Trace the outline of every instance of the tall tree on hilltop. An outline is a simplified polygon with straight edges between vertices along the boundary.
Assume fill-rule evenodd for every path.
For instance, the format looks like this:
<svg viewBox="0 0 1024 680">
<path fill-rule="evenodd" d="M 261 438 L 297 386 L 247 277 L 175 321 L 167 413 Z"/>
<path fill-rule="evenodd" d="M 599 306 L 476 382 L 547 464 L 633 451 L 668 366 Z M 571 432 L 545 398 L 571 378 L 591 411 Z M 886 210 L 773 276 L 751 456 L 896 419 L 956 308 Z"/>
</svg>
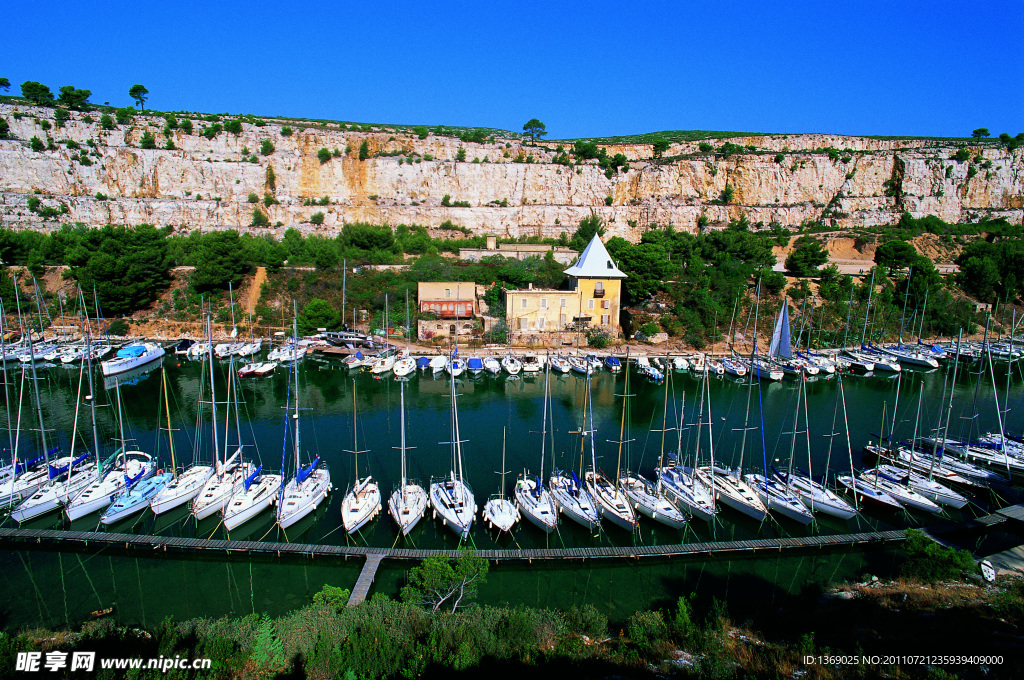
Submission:
<svg viewBox="0 0 1024 680">
<path fill-rule="evenodd" d="M 544 123 L 535 118 L 531 118 L 528 122 L 524 124 L 523 129 L 533 142 L 535 144 L 538 138 L 547 135 L 546 127 Z"/>
<path fill-rule="evenodd" d="M 34 103 L 44 105 L 52 103 L 54 99 L 53 95 L 48 86 L 35 81 L 25 81 L 21 86 L 22 96 Z"/>
<path fill-rule="evenodd" d="M 145 102 L 148 97 L 149 91 L 141 84 L 135 84 L 129 89 L 128 93 L 131 98 L 135 99 L 138 106 L 143 110 Z"/>
</svg>

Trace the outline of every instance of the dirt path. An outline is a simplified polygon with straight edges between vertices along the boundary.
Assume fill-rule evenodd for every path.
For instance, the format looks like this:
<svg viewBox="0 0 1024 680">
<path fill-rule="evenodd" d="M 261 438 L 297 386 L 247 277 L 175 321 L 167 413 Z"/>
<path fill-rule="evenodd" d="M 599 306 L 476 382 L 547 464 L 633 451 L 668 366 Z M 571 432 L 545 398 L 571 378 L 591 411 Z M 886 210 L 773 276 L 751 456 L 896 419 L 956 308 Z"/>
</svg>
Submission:
<svg viewBox="0 0 1024 680">
<path fill-rule="evenodd" d="M 245 293 L 248 298 L 248 309 L 254 309 L 260 297 L 261 286 L 267 279 L 265 266 L 256 267 L 256 271 L 252 279 L 249 283 L 249 288 Z"/>
</svg>

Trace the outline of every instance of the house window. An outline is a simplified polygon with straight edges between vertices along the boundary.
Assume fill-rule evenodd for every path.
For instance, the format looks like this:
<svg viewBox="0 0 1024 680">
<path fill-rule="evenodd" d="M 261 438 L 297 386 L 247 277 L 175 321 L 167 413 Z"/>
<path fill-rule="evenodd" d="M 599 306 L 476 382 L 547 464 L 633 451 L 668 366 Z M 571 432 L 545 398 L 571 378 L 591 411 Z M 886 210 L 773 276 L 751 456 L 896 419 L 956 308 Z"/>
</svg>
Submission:
<svg viewBox="0 0 1024 680">
<path fill-rule="evenodd" d="M 601 324 L 604 325 L 608 325 L 609 323 L 609 315 L 604 313 L 601 317 Z"/>
<path fill-rule="evenodd" d="M 588 299 L 588 309 L 593 310 L 595 307 L 595 301 L 594 299 L 590 299 L 589 301 Z"/>
<path fill-rule="evenodd" d="M 519 317 L 518 322 L 519 330 L 528 330 L 528 319 L 525 317 Z"/>
<path fill-rule="evenodd" d="M 540 330 L 544 330 L 545 324 L 545 319 L 546 318 L 542 317 L 537 320 L 537 329 Z"/>
<path fill-rule="evenodd" d="M 561 298 L 560 301 L 560 306 L 561 308 L 565 308 L 566 306 L 566 298 Z"/>
<path fill-rule="evenodd" d="M 602 306 L 605 310 L 610 308 L 610 300 L 606 299 L 605 298 L 602 302 Z"/>
<path fill-rule="evenodd" d="M 445 296 L 446 298 L 450 298 L 451 296 L 450 289 L 445 289 Z"/>
<path fill-rule="evenodd" d="M 598 281 L 596 282 L 595 283 L 595 291 L 599 291 L 603 293 L 604 289 L 603 281 Z"/>
<path fill-rule="evenodd" d="M 547 302 L 546 298 L 541 298 L 540 301 L 540 308 L 545 309 L 547 308 Z"/>
<path fill-rule="evenodd" d="M 562 326 L 566 325 L 567 318 L 565 313 L 564 315 L 564 313 L 560 315 L 560 325 Z"/>
<path fill-rule="evenodd" d="M 528 299 L 524 297 L 521 301 L 521 308 L 526 309 L 528 305 Z"/>
</svg>

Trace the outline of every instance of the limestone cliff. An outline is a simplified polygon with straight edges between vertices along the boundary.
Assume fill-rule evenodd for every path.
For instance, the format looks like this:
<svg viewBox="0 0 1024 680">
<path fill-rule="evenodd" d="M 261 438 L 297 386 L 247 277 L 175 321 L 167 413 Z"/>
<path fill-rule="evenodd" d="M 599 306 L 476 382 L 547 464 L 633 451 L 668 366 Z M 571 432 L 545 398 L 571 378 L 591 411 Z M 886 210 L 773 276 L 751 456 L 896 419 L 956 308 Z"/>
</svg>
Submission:
<svg viewBox="0 0 1024 680">
<path fill-rule="evenodd" d="M 804 221 L 823 219 L 841 229 L 894 222 L 905 209 L 916 216 L 934 214 L 949 222 L 1001 216 L 1019 223 L 1024 215 L 1024 148 L 1010 153 L 993 141 L 965 144 L 917 139 L 881 139 L 817 135 L 755 136 L 728 140 L 747 149 L 727 156 L 701 152 L 698 143 L 674 143 L 660 162 L 653 161 L 651 145 L 608 145 L 608 154 L 624 153 L 630 168 L 608 176 L 592 160 L 576 168 L 555 163 L 557 142 L 534 148 L 515 138 L 479 144 L 432 134 L 421 140 L 406 130 L 377 127 L 371 132 L 354 132 L 330 125 L 268 120 L 261 126 L 245 122 L 239 135 L 224 131 L 209 139 L 199 134 L 206 123 L 194 119 L 194 134 L 170 130 L 174 150 L 167 150 L 162 118 L 139 115 L 131 124 L 105 131 L 76 112 L 63 128 L 42 129 L 42 120 L 52 120 L 53 109 L 2 105 L 0 115 L 10 122 L 10 139 L 0 141 L 0 225 L 11 228 L 52 229 L 62 223 L 172 225 L 176 230 L 246 228 L 257 206 L 275 227 L 255 229 L 279 234 L 289 227 L 334 234 L 344 223 L 418 224 L 436 228 L 447 220 L 476 232 L 506 236 L 571 234 L 580 219 L 594 212 L 606 221 L 610 233 L 635 241 L 652 223 L 693 230 L 703 214 L 713 227 L 745 213 L 751 221 L 795 226 Z M 44 207 L 67 206 L 65 214 L 46 220 L 27 206 L 34 194 Z M 156 140 L 157 149 L 140 149 L 140 140 L 147 130 Z M 717 202 L 728 182 L 735 192 L 727 206 Z M 322 164 L 316 153 L 322 147 L 340 153 Z M 268 156 L 258 155 L 262 140 L 270 140 L 276 149 Z M 33 152 L 29 140 L 35 135 L 51 148 Z M 307 222 L 315 211 L 326 214 L 322 227 Z M 951 159 L 960 147 L 970 151 L 966 162 Z M 371 157 L 361 161 L 357 150 L 365 140 Z M 471 207 L 442 206 L 444 195 Z M 270 193 L 280 204 L 263 207 L 264 193 Z M 327 195 L 329 206 L 302 205 Z M 296 128 L 290 136 L 282 136 L 283 124 Z M 842 150 L 838 157 L 821 150 L 829 147 Z M 460 148 L 465 150 L 465 162 L 456 161 Z M 250 204 L 250 193 L 261 200 Z"/>
</svg>

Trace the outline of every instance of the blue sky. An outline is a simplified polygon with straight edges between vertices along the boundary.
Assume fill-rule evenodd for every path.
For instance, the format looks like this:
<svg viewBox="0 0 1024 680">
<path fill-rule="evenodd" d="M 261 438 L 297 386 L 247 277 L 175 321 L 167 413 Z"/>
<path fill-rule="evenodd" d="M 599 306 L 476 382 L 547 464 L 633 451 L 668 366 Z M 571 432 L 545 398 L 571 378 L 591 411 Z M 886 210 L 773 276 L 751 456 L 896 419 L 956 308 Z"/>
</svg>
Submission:
<svg viewBox="0 0 1024 680">
<path fill-rule="evenodd" d="M 386 123 L 472 125 L 517 130 L 532 116 L 546 122 L 550 139 L 618 135 L 676 129 L 893 135 L 966 136 L 976 127 L 1015 134 L 1024 130 L 1024 1 L 920 2 L 896 0 L 832 2 L 618 2 L 504 3 L 450 2 L 272 3 L 262 0 L 229 3 L 57 2 L 42 10 L 38 2 L 13 1 L 4 8 L 5 37 L 0 76 L 9 78 L 14 94 L 24 80 L 92 89 L 94 103 L 128 104 L 128 87 L 140 82 L 150 90 L 149 105 L 159 109 L 261 114 Z"/>
</svg>

